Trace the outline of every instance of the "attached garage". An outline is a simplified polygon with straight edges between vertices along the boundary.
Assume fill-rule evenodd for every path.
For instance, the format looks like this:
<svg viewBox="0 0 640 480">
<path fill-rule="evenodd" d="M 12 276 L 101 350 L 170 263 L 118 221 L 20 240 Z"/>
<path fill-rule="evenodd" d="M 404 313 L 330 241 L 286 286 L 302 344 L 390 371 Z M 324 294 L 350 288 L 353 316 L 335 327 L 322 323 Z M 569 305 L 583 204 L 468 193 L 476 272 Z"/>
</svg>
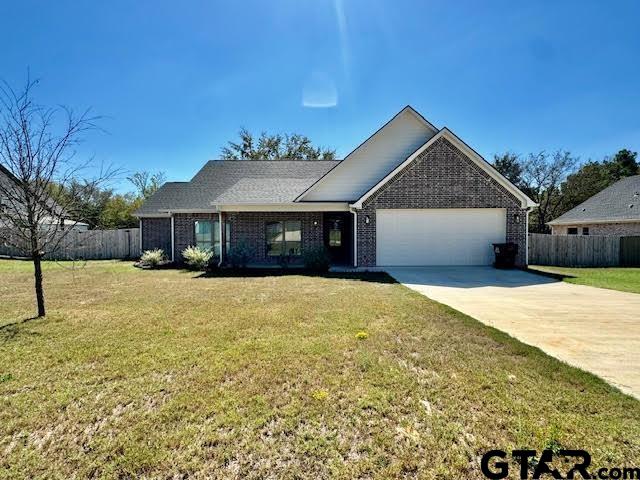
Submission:
<svg viewBox="0 0 640 480">
<path fill-rule="evenodd" d="M 506 208 L 451 208 L 449 209 L 376 209 L 376 250 L 377 266 L 402 266 L 487 265 L 492 263 L 494 257 L 491 243 L 506 242 Z"/>
</svg>

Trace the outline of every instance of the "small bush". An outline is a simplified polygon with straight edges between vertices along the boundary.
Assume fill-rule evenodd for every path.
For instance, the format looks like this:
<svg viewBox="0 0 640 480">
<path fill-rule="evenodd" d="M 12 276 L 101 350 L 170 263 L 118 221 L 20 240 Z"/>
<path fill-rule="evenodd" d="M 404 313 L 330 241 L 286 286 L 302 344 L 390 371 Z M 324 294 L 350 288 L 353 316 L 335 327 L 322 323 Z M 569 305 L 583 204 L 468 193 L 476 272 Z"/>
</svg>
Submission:
<svg viewBox="0 0 640 480">
<path fill-rule="evenodd" d="M 247 265 L 254 256 L 254 250 L 250 247 L 246 241 L 242 240 L 237 243 L 237 245 L 230 248 L 227 257 L 227 262 L 234 268 L 246 268 Z"/>
<path fill-rule="evenodd" d="M 303 258 L 304 264 L 306 268 L 312 271 L 319 272 L 327 272 L 330 267 L 330 258 L 326 248 L 322 247 L 315 247 L 317 248 L 306 249 L 303 253 Z"/>
<path fill-rule="evenodd" d="M 190 246 L 181 252 L 186 264 L 191 268 L 195 270 L 199 270 L 203 271 L 208 267 L 210 262 L 214 256 L 213 251 L 207 249 L 203 249 L 196 246 Z"/>
<path fill-rule="evenodd" d="M 166 255 L 162 249 L 156 249 L 144 251 L 140 259 L 141 264 L 152 268 L 157 267 L 161 264 L 166 261 Z"/>
</svg>

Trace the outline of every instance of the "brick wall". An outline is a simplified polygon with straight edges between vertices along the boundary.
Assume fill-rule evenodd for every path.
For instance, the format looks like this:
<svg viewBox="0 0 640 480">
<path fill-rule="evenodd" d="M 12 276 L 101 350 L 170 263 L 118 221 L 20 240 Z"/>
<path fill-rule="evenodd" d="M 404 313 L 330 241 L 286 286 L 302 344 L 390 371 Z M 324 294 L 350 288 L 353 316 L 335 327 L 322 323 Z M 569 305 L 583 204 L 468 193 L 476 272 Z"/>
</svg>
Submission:
<svg viewBox="0 0 640 480">
<path fill-rule="evenodd" d="M 631 236 L 640 235 L 640 221 L 633 223 L 618 223 L 596 224 L 589 224 L 552 226 L 552 235 L 566 235 L 568 227 L 574 227 L 578 228 L 578 235 L 582 234 L 582 227 L 589 227 L 589 235 L 596 235 Z"/>
<path fill-rule="evenodd" d="M 181 252 L 189 246 L 195 246 L 195 221 L 212 221 L 219 220 L 219 215 L 216 213 L 199 213 L 197 214 L 174 214 L 174 232 L 175 238 L 174 242 L 175 250 L 175 260 L 180 263 L 183 261 Z"/>
<path fill-rule="evenodd" d="M 365 202 L 362 210 L 358 212 L 358 266 L 374 266 L 376 262 L 376 209 L 381 208 L 506 208 L 507 216 L 506 234 L 508 242 L 515 242 L 520 246 L 516 264 L 524 266 L 526 255 L 526 212 L 516 198 L 446 139 L 440 139 L 388 182 Z M 519 213 L 520 222 L 516 224 L 515 217 Z M 370 220 L 370 224 L 365 223 L 366 215 Z"/>
<path fill-rule="evenodd" d="M 230 243 L 232 247 L 240 242 L 244 242 L 256 253 L 252 263 L 277 263 L 277 257 L 270 257 L 266 255 L 266 222 L 273 221 L 298 220 L 302 221 L 302 249 L 323 246 L 322 212 L 283 212 L 279 213 L 263 212 L 227 212 L 226 215 L 230 223 Z"/>
<path fill-rule="evenodd" d="M 171 253 L 171 222 L 170 218 L 142 218 L 142 251 L 161 248 L 170 259 Z"/>
</svg>

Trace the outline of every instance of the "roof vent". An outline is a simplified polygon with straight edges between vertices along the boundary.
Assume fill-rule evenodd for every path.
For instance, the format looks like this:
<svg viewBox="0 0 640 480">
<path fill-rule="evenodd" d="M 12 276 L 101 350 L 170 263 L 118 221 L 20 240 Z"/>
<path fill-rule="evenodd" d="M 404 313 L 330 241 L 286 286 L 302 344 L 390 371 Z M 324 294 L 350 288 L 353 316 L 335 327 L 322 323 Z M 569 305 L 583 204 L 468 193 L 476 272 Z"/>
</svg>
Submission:
<svg viewBox="0 0 640 480">
<path fill-rule="evenodd" d="M 587 210 L 586 209 L 584 206 L 582 209 L 583 212 Z"/>
<path fill-rule="evenodd" d="M 634 205 L 633 204 L 629 204 L 628 208 L 629 206 L 629 208 L 633 208 Z"/>
</svg>

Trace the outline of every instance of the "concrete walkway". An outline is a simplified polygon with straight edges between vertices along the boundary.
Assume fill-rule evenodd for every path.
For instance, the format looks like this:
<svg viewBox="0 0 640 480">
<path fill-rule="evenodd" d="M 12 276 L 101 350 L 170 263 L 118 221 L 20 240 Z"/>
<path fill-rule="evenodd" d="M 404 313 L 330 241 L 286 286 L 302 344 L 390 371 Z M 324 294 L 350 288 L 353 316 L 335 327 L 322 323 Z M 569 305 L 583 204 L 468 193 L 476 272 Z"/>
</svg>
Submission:
<svg viewBox="0 0 640 480">
<path fill-rule="evenodd" d="M 386 269 L 396 280 L 434 300 L 452 307 L 488 325 L 495 327 L 568 363 L 594 373 L 627 393 L 640 399 L 640 295 L 566 283 L 531 273 L 515 270 L 497 270 L 490 267 L 395 267 Z"/>
</svg>

